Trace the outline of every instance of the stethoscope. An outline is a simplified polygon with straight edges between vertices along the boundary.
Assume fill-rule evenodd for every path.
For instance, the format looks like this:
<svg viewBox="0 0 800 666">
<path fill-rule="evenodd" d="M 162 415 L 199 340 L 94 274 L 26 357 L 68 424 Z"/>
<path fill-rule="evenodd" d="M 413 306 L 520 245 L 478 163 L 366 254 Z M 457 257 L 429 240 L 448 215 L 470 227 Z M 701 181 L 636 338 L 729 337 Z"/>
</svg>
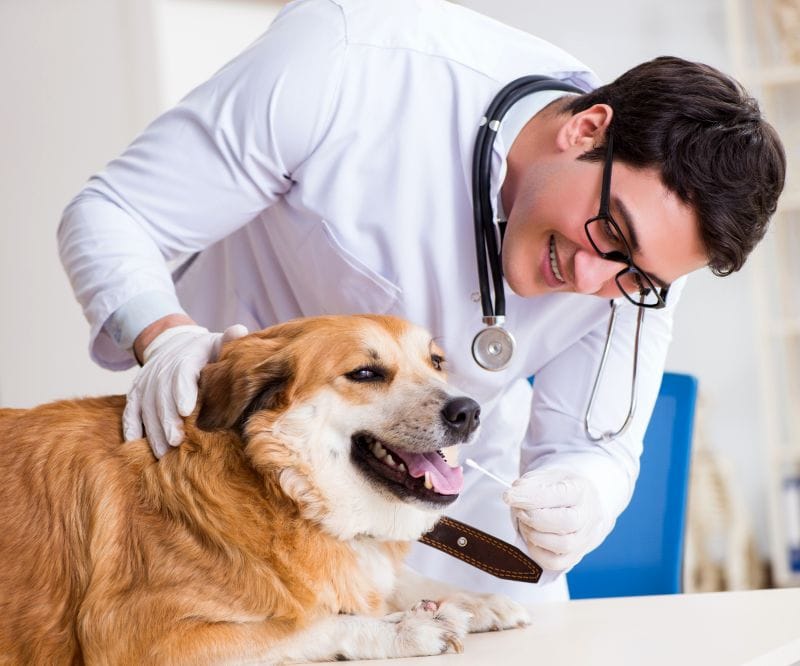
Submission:
<svg viewBox="0 0 800 666">
<path fill-rule="evenodd" d="M 489 106 L 481 121 L 475 143 L 472 174 L 473 198 L 473 214 L 475 233 L 477 266 L 484 327 L 473 337 L 472 354 L 477 364 L 488 371 L 501 371 L 509 365 L 515 349 L 515 339 L 505 327 L 505 298 L 500 251 L 503 230 L 501 226 L 499 237 L 495 224 L 490 192 L 492 147 L 503 118 L 511 107 L 524 96 L 543 91 L 559 91 L 582 94 L 583 90 L 566 82 L 543 76 L 526 76 L 513 81 L 500 90 Z M 584 419 L 584 427 L 587 437 L 593 442 L 608 441 L 623 434 L 630 427 L 636 407 L 638 351 L 644 308 L 640 308 L 637 319 L 629 410 L 623 425 L 617 430 L 594 434 L 590 425 L 590 419 L 607 359 L 616 319 L 618 305 L 612 300 L 606 340 Z"/>
<path fill-rule="evenodd" d="M 638 308 L 635 336 L 631 383 L 631 394 L 629 400 L 629 408 L 625 420 L 620 428 L 614 431 L 602 431 L 596 435 L 592 430 L 590 420 L 609 351 L 614 329 L 619 304 L 611 299 L 610 304 L 611 309 L 605 343 L 597 373 L 592 387 L 588 404 L 584 417 L 584 431 L 589 440 L 595 442 L 607 442 L 623 434 L 630 427 L 637 405 L 637 375 L 639 346 L 641 330 L 645 309 L 641 307 Z"/>
</svg>

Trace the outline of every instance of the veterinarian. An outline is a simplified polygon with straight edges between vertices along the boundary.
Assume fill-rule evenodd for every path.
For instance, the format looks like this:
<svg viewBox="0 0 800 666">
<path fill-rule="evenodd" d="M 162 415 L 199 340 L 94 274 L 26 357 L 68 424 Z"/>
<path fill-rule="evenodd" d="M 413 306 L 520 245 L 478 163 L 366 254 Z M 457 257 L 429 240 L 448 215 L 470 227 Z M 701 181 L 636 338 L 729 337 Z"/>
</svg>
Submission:
<svg viewBox="0 0 800 666">
<path fill-rule="evenodd" d="M 550 574 L 540 585 L 501 581 L 426 546 L 416 545 L 409 563 L 426 575 L 476 590 L 503 592 L 525 602 L 567 598 L 565 572 L 605 538 L 632 496 L 644 434 L 659 388 L 674 315 L 688 273 L 707 265 L 720 276 L 738 270 L 765 231 L 783 184 L 785 161 L 780 142 L 753 102 L 734 82 L 709 67 L 669 58 L 644 63 L 603 88 L 587 67 L 555 46 L 457 6 L 431 1 L 303 0 L 288 5 L 260 39 L 149 126 L 122 155 L 91 179 L 66 209 L 58 233 L 61 258 L 91 327 L 90 356 L 105 368 L 120 370 L 142 363 L 129 395 L 123 430 L 128 440 L 147 435 L 157 457 L 182 441 L 182 418 L 195 407 L 198 372 L 216 356 L 222 340 L 296 317 L 326 313 L 395 313 L 428 328 L 447 353 L 447 369 L 453 382 L 482 403 L 482 439 L 466 455 L 515 484 L 509 492 L 487 477 L 467 469 L 464 492 L 449 515 L 525 548 Z M 476 136 L 487 107 L 506 84 L 528 74 L 553 77 L 587 93 L 546 90 L 525 96 L 510 108 L 491 145 L 489 196 L 498 228 L 505 226 L 502 254 L 505 330 L 515 338 L 515 350 L 501 370 L 485 370 L 473 354 L 473 339 L 485 328 L 473 220 L 472 162 Z M 610 304 L 617 305 L 615 327 L 587 431 L 584 418 L 608 331 Z M 631 407 L 631 374 L 637 357 L 636 408 L 627 427 L 617 434 Z M 641 298 L 650 303 L 636 335 Z"/>
</svg>

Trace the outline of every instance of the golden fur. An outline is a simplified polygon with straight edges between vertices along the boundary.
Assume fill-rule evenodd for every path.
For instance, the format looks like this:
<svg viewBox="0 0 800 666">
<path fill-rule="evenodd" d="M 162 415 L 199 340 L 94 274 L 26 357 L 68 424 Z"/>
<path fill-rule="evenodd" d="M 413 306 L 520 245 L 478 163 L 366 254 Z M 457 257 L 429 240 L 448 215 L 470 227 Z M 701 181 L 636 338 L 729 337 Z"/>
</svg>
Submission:
<svg viewBox="0 0 800 666">
<path fill-rule="evenodd" d="M 318 486 L 320 471 L 294 442 L 316 437 L 300 417 L 284 424 L 281 420 L 292 406 L 307 404 L 315 420 L 330 402 L 333 416 L 345 405 L 374 407 L 403 385 L 408 396 L 422 395 L 424 400 L 446 385 L 431 356 L 439 354 L 425 334 L 394 317 L 324 317 L 290 322 L 226 344 L 219 361 L 206 367 L 201 375 L 198 407 L 185 423 L 185 442 L 156 462 L 146 439 L 124 444 L 121 429 L 124 396 L 62 401 L 26 410 L 0 408 L 0 661 L 24 664 L 95 663 L 109 664 L 210 663 L 269 655 L 271 646 L 330 615 L 382 616 L 386 612 L 387 584 L 364 567 L 363 552 L 398 570 L 411 539 L 434 524 L 439 512 L 429 507 L 393 510 L 417 511 L 422 517 L 403 534 L 347 534 L 348 523 L 325 523 L 337 506 Z M 348 381 L 342 373 L 378 360 L 396 380 L 371 387 Z M 406 505 L 395 497 L 383 501 Z"/>
</svg>

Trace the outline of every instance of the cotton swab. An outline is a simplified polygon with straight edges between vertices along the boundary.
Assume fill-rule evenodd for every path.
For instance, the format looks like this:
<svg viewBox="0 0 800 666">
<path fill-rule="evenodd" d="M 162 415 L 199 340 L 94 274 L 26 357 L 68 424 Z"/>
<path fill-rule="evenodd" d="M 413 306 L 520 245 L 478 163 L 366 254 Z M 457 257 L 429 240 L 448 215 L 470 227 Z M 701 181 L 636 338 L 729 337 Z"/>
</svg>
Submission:
<svg viewBox="0 0 800 666">
<path fill-rule="evenodd" d="M 492 479 L 506 487 L 511 489 L 511 483 L 510 483 L 491 472 L 486 469 L 470 458 L 466 458 L 464 462 L 467 465 L 473 468 Z"/>
</svg>

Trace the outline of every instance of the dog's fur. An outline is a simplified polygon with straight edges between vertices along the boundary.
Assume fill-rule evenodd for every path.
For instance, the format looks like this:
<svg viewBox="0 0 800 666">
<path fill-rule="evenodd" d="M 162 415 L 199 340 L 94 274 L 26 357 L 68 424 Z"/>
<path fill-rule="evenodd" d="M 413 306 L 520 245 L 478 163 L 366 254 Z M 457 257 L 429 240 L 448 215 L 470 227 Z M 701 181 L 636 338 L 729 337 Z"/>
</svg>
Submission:
<svg viewBox="0 0 800 666">
<path fill-rule="evenodd" d="M 156 462 L 145 439 L 124 445 L 121 432 L 122 396 L 57 402 L 28 410 L 0 409 L 0 663 L 51 664 L 231 663 L 409 656 L 459 649 L 464 632 L 514 626 L 527 622 L 523 608 L 496 596 L 448 595 L 433 587 L 426 596 L 439 598 L 398 609 L 392 599 L 407 603 L 414 591 L 396 582 L 409 543 L 434 525 L 449 499 L 417 488 L 416 494 L 380 481 L 351 452 L 360 432 L 402 449 L 429 452 L 469 438 L 474 428 L 455 430 L 442 421 L 442 404 L 457 396 L 440 371 L 439 351 L 424 331 L 394 317 L 356 316 L 295 320 L 226 344 L 219 360 L 202 370 L 197 410 L 185 422 L 185 442 Z"/>
</svg>

